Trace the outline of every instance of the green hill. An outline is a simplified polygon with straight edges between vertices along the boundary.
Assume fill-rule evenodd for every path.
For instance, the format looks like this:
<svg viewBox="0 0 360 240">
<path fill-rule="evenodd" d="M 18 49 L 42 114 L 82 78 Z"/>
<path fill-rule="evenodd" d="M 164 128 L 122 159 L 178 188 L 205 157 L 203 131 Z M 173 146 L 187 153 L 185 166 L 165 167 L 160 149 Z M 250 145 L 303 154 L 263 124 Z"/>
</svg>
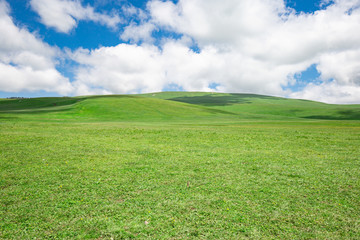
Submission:
<svg viewBox="0 0 360 240">
<path fill-rule="evenodd" d="M 214 109 L 220 109 L 229 112 L 246 115 L 251 118 L 276 119 L 296 118 L 311 119 L 353 120 L 360 120 L 360 105 L 342 105 L 328 104 L 306 100 L 301 100 L 250 94 L 205 93 L 197 92 L 184 93 L 180 92 L 168 92 L 164 93 L 145 94 L 142 96 L 171 100 L 202 106 Z"/>
<path fill-rule="evenodd" d="M 4 119 L 8 118 L 29 119 L 41 119 L 95 121 L 141 121 L 139 122 L 176 120 L 187 121 L 226 121 L 249 120 L 297 120 L 316 119 L 339 120 L 360 120 L 360 105 L 335 105 L 303 100 L 290 99 L 260 95 L 247 94 L 210 93 L 196 92 L 163 92 L 156 93 L 133 95 L 114 95 L 53 98 L 7 99 L 0 99 L 0 118 Z"/>
</svg>

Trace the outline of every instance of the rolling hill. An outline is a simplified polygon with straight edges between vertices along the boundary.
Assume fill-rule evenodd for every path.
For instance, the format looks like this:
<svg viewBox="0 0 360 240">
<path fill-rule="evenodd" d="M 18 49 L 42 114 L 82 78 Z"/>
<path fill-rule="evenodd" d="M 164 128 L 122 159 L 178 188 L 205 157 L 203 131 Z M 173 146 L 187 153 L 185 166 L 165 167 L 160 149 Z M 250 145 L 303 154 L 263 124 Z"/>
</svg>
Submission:
<svg viewBox="0 0 360 240">
<path fill-rule="evenodd" d="M 166 121 L 170 120 L 175 121 L 221 121 L 256 120 L 298 120 L 315 119 L 338 120 L 360 120 L 360 105 L 334 105 L 311 101 L 291 99 L 251 94 L 239 94 L 192 92 L 163 92 L 156 93 L 133 95 L 116 95 L 48 98 L 13 99 L 0 99 L 0 119 L 12 118 L 33 120 L 40 119 L 94 121 Z"/>
</svg>

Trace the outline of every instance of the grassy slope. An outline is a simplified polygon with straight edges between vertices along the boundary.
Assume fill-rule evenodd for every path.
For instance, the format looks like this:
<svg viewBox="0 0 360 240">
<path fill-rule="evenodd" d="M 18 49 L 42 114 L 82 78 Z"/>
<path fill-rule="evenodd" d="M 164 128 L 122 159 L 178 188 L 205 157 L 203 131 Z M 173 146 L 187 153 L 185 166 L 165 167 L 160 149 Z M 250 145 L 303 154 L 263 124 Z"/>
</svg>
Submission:
<svg viewBox="0 0 360 240">
<path fill-rule="evenodd" d="M 86 120 L 135 121 L 156 121 L 181 120 L 236 121 L 240 119 L 277 120 L 321 119 L 338 120 L 360 120 L 360 109 L 359 105 L 333 105 L 309 101 L 279 98 L 259 95 L 243 94 L 200 93 L 192 92 L 188 93 L 180 92 L 166 92 L 153 94 L 131 95 L 95 96 L 72 98 L 46 98 L 11 100 L 0 100 L 0 118 L 19 117 L 30 119 L 69 119 L 86 121 Z"/>
<path fill-rule="evenodd" d="M 92 121 L 157 121 L 180 120 L 189 120 L 209 118 L 226 117 L 234 114 L 220 110 L 205 107 L 191 104 L 159 99 L 146 98 L 138 96 L 124 95 L 115 95 L 113 96 L 95 96 L 72 98 L 43 98 L 12 100 L 0 100 L 0 118 L 38 119 L 57 120 L 64 119 L 69 120 Z"/>
<path fill-rule="evenodd" d="M 360 191 L 360 149 L 360 124 L 356 115 L 360 106 L 329 105 L 307 101 L 289 100 L 260 96 L 198 93 L 162 93 L 139 96 L 128 96 L 61 98 L 47 98 L 23 100 L 0 100 L 0 238 L 9 239 L 112 239 L 243 239 L 359 239 Z M 349 120 L 309 120 L 309 116 L 321 116 L 330 119 L 353 119 Z"/>
<path fill-rule="evenodd" d="M 155 98 L 159 98 L 188 103 L 231 112 L 236 113 L 241 113 L 246 115 L 250 118 L 271 119 L 292 118 L 324 119 L 341 120 L 360 120 L 360 105 L 335 105 L 305 100 L 288 99 L 282 98 L 259 95 L 249 94 L 203 93 L 194 92 L 190 93 L 172 92 L 166 93 L 143 94 L 143 96 Z"/>
</svg>

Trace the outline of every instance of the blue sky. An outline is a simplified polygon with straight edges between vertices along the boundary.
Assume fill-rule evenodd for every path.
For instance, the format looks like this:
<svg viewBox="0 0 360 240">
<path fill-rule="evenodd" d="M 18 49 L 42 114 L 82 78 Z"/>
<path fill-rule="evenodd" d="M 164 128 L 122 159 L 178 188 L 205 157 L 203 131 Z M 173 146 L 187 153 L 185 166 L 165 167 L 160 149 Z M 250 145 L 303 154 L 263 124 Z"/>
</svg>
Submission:
<svg viewBox="0 0 360 240">
<path fill-rule="evenodd" d="M 333 103 L 360 103 L 360 70 L 360 34 L 354 34 L 359 28 L 360 3 L 356 0 L 319 1 L 299 0 L 276 0 L 272 2 L 261 0 L 228 0 L 224 1 L 210 0 L 148 1 L 132 0 L 0 0 L 2 31 L 6 33 L 0 40 L 0 72 L 0 97 L 23 96 L 29 97 L 98 94 L 134 93 L 171 90 L 237 92 L 246 92 L 309 99 Z M 11 37 L 19 40 L 11 43 Z"/>
</svg>

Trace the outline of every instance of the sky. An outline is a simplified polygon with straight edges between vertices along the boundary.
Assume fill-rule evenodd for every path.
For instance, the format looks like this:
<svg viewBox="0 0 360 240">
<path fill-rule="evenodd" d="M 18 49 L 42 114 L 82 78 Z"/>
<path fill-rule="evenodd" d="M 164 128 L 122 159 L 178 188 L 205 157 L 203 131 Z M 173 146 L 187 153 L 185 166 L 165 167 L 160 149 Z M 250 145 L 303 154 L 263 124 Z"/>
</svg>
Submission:
<svg viewBox="0 0 360 240">
<path fill-rule="evenodd" d="M 328 103 L 347 104 L 360 104 L 360 0 L 153 0 L 0 0 L 0 98 L 15 97 L 72 96 L 102 94 L 128 94 L 167 91 L 195 91 L 249 93 L 314 100 Z"/>
</svg>

